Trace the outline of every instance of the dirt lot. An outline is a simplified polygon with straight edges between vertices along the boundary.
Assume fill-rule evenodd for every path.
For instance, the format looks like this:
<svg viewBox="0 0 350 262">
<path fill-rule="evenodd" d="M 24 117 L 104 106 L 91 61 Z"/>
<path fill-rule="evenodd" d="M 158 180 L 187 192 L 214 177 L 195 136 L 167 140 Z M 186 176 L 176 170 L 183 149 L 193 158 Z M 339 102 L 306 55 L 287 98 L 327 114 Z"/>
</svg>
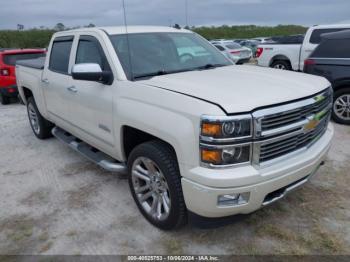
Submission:
<svg viewBox="0 0 350 262">
<path fill-rule="evenodd" d="M 297 254 L 350 254 L 350 127 L 335 125 L 336 134 L 327 164 L 318 173 L 309 184 L 280 201 L 230 225 L 214 229 L 198 229 L 188 226 L 177 232 L 163 232 L 151 226 L 140 214 L 131 197 L 126 180 L 98 168 L 55 139 L 40 141 L 35 138 L 29 126 L 24 106 L 13 104 L 8 106 L 0 106 L 0 254 L 182 254 Z"/>
</svg>

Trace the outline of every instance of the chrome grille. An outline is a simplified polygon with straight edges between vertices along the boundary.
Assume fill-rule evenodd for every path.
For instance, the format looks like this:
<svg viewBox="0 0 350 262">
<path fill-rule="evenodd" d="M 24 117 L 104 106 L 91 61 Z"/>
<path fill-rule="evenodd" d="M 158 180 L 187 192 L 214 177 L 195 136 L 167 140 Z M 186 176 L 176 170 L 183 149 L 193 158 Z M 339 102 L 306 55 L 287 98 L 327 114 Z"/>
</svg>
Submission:
<svg viewBox="0 0 350 262">
<path fill-rule="evenodd" d="M 297 150 L 309 145 L 318 138 L 323 135 L 326 130 L 327 125 L 329 116 L 326 116 L 318 126 L 313 130 L 309 132 L 305 133 L 301 133 L 290 137 L 275 141 L 275 142 L 268 143 L 261 145 L 259 162 L 262 162 L 270 160 Z"/>
<path fill-rule="evenodd" d="M 268 163 L 275 159 L 277 159 L 290 153 L 304 149 L 310 146 L 324 134 L 327 128 L 330 117 L 332 105 L 332 88 L 328 89 L 312 97 L 296 102 L 257 111 L 253 113 L 255 124 L 255 137 L 258 141 L 254 142 L 253 157 L 253 163 L 257 165 Z"/>
<path fill-rule="evenodd" d="M 321 101 L 314 104 L 308 105 L 297 109 L 279 113 L 275 115 L 273 115 L 267 116 L 262 119 L 261 126 L 262 131 L 270 130 L 276 128 L 278 128 L 285 125 L 292 124 L 304 119 L 313 114 L 315 114 L 321 111 L 326 107 L 328 106 L 331 101 L 331 96 L 327 96 L 326 98 Z"/>
</svg>

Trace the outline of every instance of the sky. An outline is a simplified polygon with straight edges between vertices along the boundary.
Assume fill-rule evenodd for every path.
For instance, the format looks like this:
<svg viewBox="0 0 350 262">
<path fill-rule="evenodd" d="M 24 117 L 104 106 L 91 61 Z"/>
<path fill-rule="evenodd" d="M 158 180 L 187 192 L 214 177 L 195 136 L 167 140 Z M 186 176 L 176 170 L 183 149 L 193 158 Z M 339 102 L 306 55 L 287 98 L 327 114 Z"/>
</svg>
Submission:
<svg viewBox="0 0 350 262">
<path fill-rule="evenodd" d="M 188 26 L 208 26 L 249 24 L 264 25 L 293 24 L 308 26 L 318 24 L 343 23 L 350 23 L 350 0 L 125 0 L 127 23 L 131 25 L 168 25 L 177 23 L 183 26 L 186 25 L 186 1 L 188 8 Z M 52 28 L 56 24 L 60 22 L 69 27 L 87 25 L 91 23 L 101 26 L 123 25 L 123 15 L 122 0 L 15 0 L 3 1 L 0 10 L 0 29 L 16 29 L 17 24 L 23 24 L 26 29 L 43 26 Z"/>
</svg>

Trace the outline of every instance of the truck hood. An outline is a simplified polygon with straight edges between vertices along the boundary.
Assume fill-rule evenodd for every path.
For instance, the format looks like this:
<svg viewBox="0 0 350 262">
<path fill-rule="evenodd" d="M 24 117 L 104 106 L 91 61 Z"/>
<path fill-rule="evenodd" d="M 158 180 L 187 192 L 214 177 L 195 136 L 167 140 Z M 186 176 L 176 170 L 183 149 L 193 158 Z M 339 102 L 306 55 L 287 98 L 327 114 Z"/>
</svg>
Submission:
<svg viewBox="0 0 350 262">
<path fill-rule="evenodd" d="M 315 94 L 327 88 L 331 84 L 324 78 L 306 74 L 247 65 L 248 66 L 229 66 L 206 70 L 198 71 L 192 71 L 180 73 L 158 76 L 145 80 L 137 81 L 145 85 L 161 88 L 191 96 L 211 102 L 219 105 L 228 113 L 250 112 L 257 108 L 295 100 Z"/>
</svg>

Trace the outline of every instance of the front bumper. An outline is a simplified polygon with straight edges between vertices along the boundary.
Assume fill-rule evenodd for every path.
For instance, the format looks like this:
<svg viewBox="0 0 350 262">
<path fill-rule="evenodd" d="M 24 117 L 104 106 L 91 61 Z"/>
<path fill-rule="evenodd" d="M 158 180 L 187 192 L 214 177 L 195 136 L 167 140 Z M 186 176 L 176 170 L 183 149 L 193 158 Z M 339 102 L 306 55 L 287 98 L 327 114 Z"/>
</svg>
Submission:
<svg viewBox="0 0 350 262">
<path fill-rule="evenodd" d="M 317 142 L 304 152 L 298 155 L 282 161 L 274 166 L 264 169 L 247 168 L 243 169 L 246 173 L 241 175 L 236 181 L 238 186 L 233 186 L 227 187 L 223 186 L 219 187 L 213 187 L 196 182 L 187 178 L 182 178 L 182 187 L 186 205 L 189 211 L 203 217 L 223 217 L 238 214 L 247 214 L 252 212 L 283 197 L 288 192 L 300 186 L 306 182 L 315 174 L 319 167 L 325 160 L 327 154 L 330 147 L 334 131 L 331 124 L 324 135 Z M 218 205 L 218 198 L 220 195 L 233 194 L 237 194 L 250 193 L 248 202 L 240 205 L 222 206 Z M 234 179 L 231 174 L 235 175 L 237 170 L 232 169 L 221 170 L 217 175 L 223 175 L 227 180 L 227 185 L 234 185 Z M 188 172 L 193 176 L 204 177 L 203 181 L 207 181 L 208 171 L 203 168 L 197 168 Z M 220 185 L 225 185 L 225 181 L 220 180 Z M 211 170 L 211 172 L 216 172 L 216 170 Z M 241 183 L 246 180 L 245 184 Z M 256 181 L 254 184 L 254 176 Z"/>
<path fill-rule="evenodd" d="M 17 97 L 18 95 L 18 90 L 17 86 L 13 85 L 15 86 L 0 87 L 0 91 L 1 95 L 8 97 Z"/>
</svg>

